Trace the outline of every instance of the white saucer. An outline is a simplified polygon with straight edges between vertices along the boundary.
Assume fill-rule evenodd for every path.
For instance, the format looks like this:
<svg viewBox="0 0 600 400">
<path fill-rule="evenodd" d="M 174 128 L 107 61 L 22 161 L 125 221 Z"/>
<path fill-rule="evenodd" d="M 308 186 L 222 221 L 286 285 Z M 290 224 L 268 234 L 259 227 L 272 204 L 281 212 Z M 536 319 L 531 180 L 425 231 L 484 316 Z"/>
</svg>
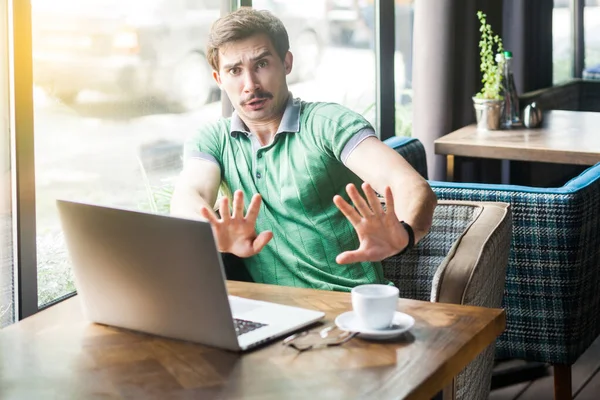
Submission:
<svg viewBox="0 0 600 400">
<path fill-rule="evenodd" d="M 395 312 L 391 325 L 387 328 L 379 330 L 367 329 L 362 327 L 357 320 L 353 311 L 349 311 L 339 315 L 335 320 L 335 323 L 339 329 L 344 331 L 359 332 L 359 336 L 366 339 L 387 339 L 395 337 L 409 330 L 413 326 L 415 322 L 414 318 L 407 314 L 400 312 Z"/>
</svg>

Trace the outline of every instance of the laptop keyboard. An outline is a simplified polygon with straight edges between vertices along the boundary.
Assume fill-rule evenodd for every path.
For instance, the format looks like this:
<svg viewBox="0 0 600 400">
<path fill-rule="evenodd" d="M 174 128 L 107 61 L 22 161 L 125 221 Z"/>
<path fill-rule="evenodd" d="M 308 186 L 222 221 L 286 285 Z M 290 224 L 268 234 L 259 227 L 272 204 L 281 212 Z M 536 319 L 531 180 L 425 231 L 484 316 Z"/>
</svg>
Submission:
<svg viewBox="0 0 600 400">
<path fill-rule="evenodd" d="M 234 318 L 234 324 L 237 336 L 247 333 L 267 325 L 257 322 L 240 319 Z"/>
</svg>

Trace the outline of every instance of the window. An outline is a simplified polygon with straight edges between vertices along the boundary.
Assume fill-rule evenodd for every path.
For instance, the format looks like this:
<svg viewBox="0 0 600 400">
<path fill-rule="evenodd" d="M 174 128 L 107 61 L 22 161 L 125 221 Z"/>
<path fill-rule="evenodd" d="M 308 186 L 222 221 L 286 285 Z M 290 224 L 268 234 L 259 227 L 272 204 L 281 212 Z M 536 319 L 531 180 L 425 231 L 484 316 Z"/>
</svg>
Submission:
<svg viewBox="0 0 600 400">
<path fill-rule="evenodd" d="M 589 0 L 585 2 L 584 15 L 584 30 L 585 52 L 585 65 L 586 69 L 595 69 L 596 71 L 600 71 L 600 0 Z M 595 76 L 599 76 L 598 72 Z"/>
<path fill-rule="evenodd" d="M 553 80 L 555 84 L 568 80 L 575 76 L 596 79 L 598 75 L 597 71 L 600 70 L 600 0 L 584 0 L 583 5 L 583 27 L 574 30 L 579 33 L 583 28 L 583 41 L 585 47 L 581 49 L 581 55 L 575 60 L 575 50 L 573 46 L 574 39 L 572 33 L 573 29 L 572 6 L 573 0 L 554 0 L 553 27 L 553 61 L 554 75 Z M 575 61 L 582 70 L 571 71 Z"/>
<path fill-rule="evenodd" d="M 290 49 L 295 58 L 292 72 L 288 77 L 289 88 L 293 95 L 307 101 L 329 101 L 339 103 L 363 115 L 375 126 L 376 78 L 375 52 L 372 46 L 373 40 L 374 14 L 368 15 L 362 9 L 355 7 L 355 1 L 328 0 L 327 5 L 321 0 L 288 1 L 278 0 L 253 0 L 253 7 L 257 9 L 266 9 L 272 12 L 282 20 L 290 36 Z"/>
<path fill-rule="evenodd" d="M 552 23 L 553 27 L 553 82 L 556 84 L 569 80 L 573 76 L 571 71 L 573 60 L 572 19 L 570 5 L 570 1 L 566 0 L 554 0 L 553 19 Z"/>
<path fill-rule="evenodd" d="M 32 7 L 32 30 L 35 127 L 37 249 L 38 273 L 38 302 L 41 307 L 74 291 L 73 278 L 55 203 L 57 198 L 163 213 L 167 212 L 173 181 L 180 171 L 183 141 L 190 132 L 205 120 L 213 120 L 221 114 L 220 96 L 203 53 L 210 24 L 219 16 L 219 8 L 186 14 L 184 1 L 95 0 L 91 2 L 75 0 L 60 0 L 47 7 L 47 1 L 34 1 Z"/>
<path fill-rule="evenodd" d="M 396 98 L 395 117 L 395 131 L 396 136 L 412 136 L 412 130 L 412 55 L 413 51 L 412 47 L 413 35 L 414 9 L 414 0 L 395 0 L 395 44 L 396 48 L 395 57 L 395 92 Z"/>
<path fill-rule="evenodd" d="M 30 0 L 31 10 L 35 152 L 35 206 L 38 306 L 43 307 L 74 292 L 73 277 L 56 208 L 56 199 L 65 199 L 167 214 L 173 184 L 181 169 L 183 140 L 202 123 L 213 120 L 222 113 L 221 94 L 212 78 L 204 53 L 209 26 L 219 17 L 221 6 L 229 0 L 88 0 Z M 373 1 L 337 0 L 254 0 L 254 7 L 270 9 L 283 20 L 290 33 L 295 60 L 294 71 L 288 79 L 294 95 L 309 101 L 331 101 L 341 103 L 363 115 L 376 127 L 376 70 Z M 0 259 L 0 311 L 6 310 L 0 323 L 11 323 L 15 318 L 10 201 L 10 168 L 8 126 L 0 125 L 0 160 L 4 167 L 1 203 L 4 220 Z M 398 70 L 400 102 L 410 86 L 403 69 Z M 7 75 L 0 64 L 0 96 L 7 99 L 2 93 Z M 407 55 L 399 49 L 398 56 L 405 64 Z M 7 105 L 0 102 L 0 113 L 8 113 Z"/>
<path fill-rule="evenodd" d="M 220 8 L 220 0 L 185 0 L 185 7 L 189 10 L 208 10 L 206 9 L 219 10 Z"/>
<path fill-rule="evenodd" d="M 12 237 L 12 201 L 11 178 L 11 162 L 10 151 L 11 145 L 9 119 L 9 60 L 7 14 L 7 5 L 5 1 L 0 1 L 0 163 L 2 170 L 0 176 L 0 329 L 16 320 L 15 301 L 15 288 Z"/>
</svg>

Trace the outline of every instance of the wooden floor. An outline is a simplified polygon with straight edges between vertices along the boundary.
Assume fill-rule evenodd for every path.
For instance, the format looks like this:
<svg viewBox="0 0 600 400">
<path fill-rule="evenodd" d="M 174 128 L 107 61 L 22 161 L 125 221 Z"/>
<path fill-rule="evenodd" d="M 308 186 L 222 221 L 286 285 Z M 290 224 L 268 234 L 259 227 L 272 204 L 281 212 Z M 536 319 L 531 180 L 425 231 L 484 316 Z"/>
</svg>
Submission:
<svg viewBox="0 0 600 400">
<path fill-rule="evenodd" d="M 572 387 L 575 400 L 596 400 L 600 399 L 600 338 L 598 338 L 584 354 L 579 359 L 572 367 Z M 549 368 L 549 376 L 544 377 L 531 382 L 522 383 L 494 390 L 490 393 L 489 400 L 536 400 L 553 399 L 553 385 L 552 368 Z"/>
</svg>

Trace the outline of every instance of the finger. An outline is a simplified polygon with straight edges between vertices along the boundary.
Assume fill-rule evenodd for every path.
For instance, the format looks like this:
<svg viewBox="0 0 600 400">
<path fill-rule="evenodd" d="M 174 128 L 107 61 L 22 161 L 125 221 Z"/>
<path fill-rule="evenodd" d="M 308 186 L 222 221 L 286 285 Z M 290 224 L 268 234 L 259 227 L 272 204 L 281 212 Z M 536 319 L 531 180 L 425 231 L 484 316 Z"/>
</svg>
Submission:
<svg viewBox="0 0 600 400">
<path fill-rule="evenodd" d="M 340 254 L 336 257 L 336 262 L 339 264 L 350 264 L 360 262 L 367 261 L 366 256 L 363 251 L 357 250 L 347 251 Z"/>
<path fill-rule="evenodd" d="M 361 222 L 361 217 L 354 207 L 353 207 L 344 199 L 341 196 L 337 195 L 332 199 L 334 203 L 337 207 L 350 222 L 354 226 Z"/>
<path fill-rule="evenodd" d="M 382 215 L 382 206 L 379 199 L 370 184 L 365 182 L 361 185 L 365 194 L 373 214 L 378 217 Z"/>
<path fill-rule="evenodd" d="M 249 205 L 246 215 L 246 220 L 250 222 L 251 223 L 255 222 L 258 216 L 260 209 L 262 199 L 260 195 L 259 194 L 255 194 L 252 198 L 252 199 Z"/>
<path fill-rule="evenodd" d="M 233 211 L 232 218 L 243 218 L 244 203 L 243 196 L 243 192 L 240 190 L 236 190 L 234 194 L 233 207 Z"/>
<path fill-rule="evenodd" d="M 392 192 L 390 187 L 386 185 L 384 192 L 387 214 L 388 214 L 396 218 L 394 201 Z"/>
<path fill-rule="evenodd" d="M 347 192 L 355 207 L 362 216 L 366 218 L 373 216 L 373 213 L 369 206 L 365 200 L 360 194 L 358 190 L 354 184 L 348 184 L 346 187 Z"/>
<path fill-rule="evenodd" d="M 220 201 L 219 211 L 223 222 L 227 222 L 230 220 L 230 216 L 229 201 L 227 197 L 223 196 Z"/>
<path fill-rule="evenodd" d="M 214 226 L 214 225 L 218 224 L 219 221 L 216 215 L 206 207 L 202 206 L 199 211 L 201 216 L 207 220 L 208 220 L 210 224 Z"/>
<path fill-rule="evenodd" d="M 252 245 L 255 252 L 255 254 L 259 253 L 264 247 L 273 237 L 273 233 L 270 231 L 263 231 L 255 238 Z"/>
</svg>

